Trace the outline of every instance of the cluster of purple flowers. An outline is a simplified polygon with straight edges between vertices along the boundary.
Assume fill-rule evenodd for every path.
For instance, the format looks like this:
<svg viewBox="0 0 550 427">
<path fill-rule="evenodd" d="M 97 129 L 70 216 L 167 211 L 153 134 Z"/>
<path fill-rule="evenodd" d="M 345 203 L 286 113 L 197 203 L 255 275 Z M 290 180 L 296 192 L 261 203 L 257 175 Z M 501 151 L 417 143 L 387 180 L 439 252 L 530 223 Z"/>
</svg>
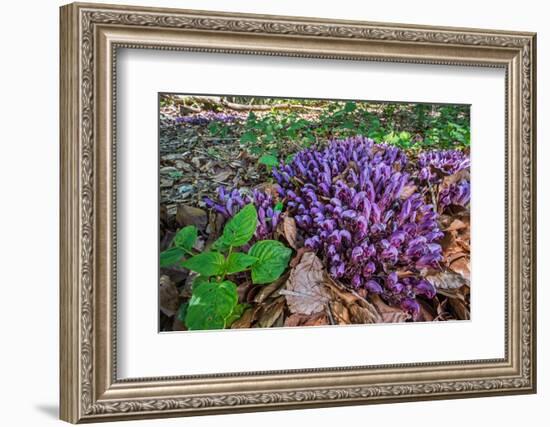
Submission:
<svg viewBox="0 0 550 427">
<path fill-rule="evenodd" d="M 404 152 L 398 148 L 384 144 L 376 144 L 370 139 L 359 136 L 330 142 L 324 150 L 310 149 L 298 152 L 291 163 L 273 168 L 273 176 L 279 185 L 279 196 L 285 203 L 285 210 L 295 218 L 297 226 L 305 238 L 305 246 L 315 251 L 322 257 L 331 276 L 352 288 L 363 288 L 374 294 L 379 294 L 392 305 L 399 305 L 416 317 L 421 309 L 416 296 L 423 295 L 430 299 L 436 295 L 435 287 L 423 277 L 426 269 L 439 267 L 442 256 L 442 248 L 438 242 L 443 236 L 438 224 L 438 214 L 434 206 L 427 203 L 420 192 L 409 193 L 412 186 L 424 182 L 440 184 L 445 176 L 454 174 L 470 166 L 468 155 L 456 150 L 432 151 L 419 154 L 418 163 L 410 163 Z M 227 190 L 222 187 L 218 190 L 217 201 L 205 198 L 206 205 L 229 219 L 248 203 L 254 203 L 258 211 L 258 225 L 254 239 L 265 239 L 275 231 L 281 215 L 280 209 L 275 208 L 277 201 L 272 195 L 259 190 Z M 440 206 L 457 205 L 467 206 L 470 196 L 470 184 L 466 178 L 444 188 L 440 193 Z"/>
<path fill-rule="evenodd" d="M 457 150 L 435 150 L 421 153 L 418 158 L 418 163 L 420 167 L 418 178 L 422 181 L 438 184 L 442 182 L 444 176 L 452 175 L 470 167 L 470 159 L 464 152 Z M 442 189 L 439 195 L 439 207 L 443 208 L 450 205 L 467 206 L 470 200 L 470 184 L 465 178 Z"/>
<path fill-rule="evenodd" d="M 203 199 L 208 207 L 223 215 L 227 219 L 232 217 L 242 209 L 246 204 L 253 203 L 257 209 L 258 217 L 258 225 L 254 236 L 256 240 L 265 239 L 275 231 L 280 219 L 281 214 L 280 210 L 275 209 L 276 201 L 273 196 L 265 192 L 255 189 L 250 192 L 242 189 L 233 189 L 228 191 L 223 187 L 218 187 L 218 202 L 208 198 Z"/>
<path fill-rule="evenodd" d="M 231 123 L 242 120 L 246 119 L 246 115 L 240 114 L 230 114 L 218 112 L 207 111 L 207 112 L 198 113 L 185 116 L 176 117 L 175 122 L 177 124 L 204 125 L 208 125 L 210 122 L 215 121 L 226 123 Z"/>
<path fill-rule="evenodd" d="M 444 207 L 452 205 L 466 207 L 470 200 L 470 183 L 466 180 L 462 180 L 447 187 L 442 190 L 439 195 L 439 203 L 441 207 Z"/>
<path fill-rule="evenodd" d="M 438 215 L 433 206 L 425 203 L 422 196 L 417 193 L 402 198 L 403 189 L 412 183 L 412 178 L 405 170 L 408 161 L 406 156 L 400 149 L 382 144 L 376 144 L 370 139 L 362 137 L 353 137 L 348 139 L 330 141 L 327 148 L 322 151 L 311 149 L 298 153 L 290 164 L 274 168 L 273 175 L 281 187 L 280 192 L 286 201 L 287 208 L 306 238 L 305 245 L 321 254 L 332 276 L 355 288 L 366 288 L 369 292 L 380 294 L 388 301 L 397 304 L 414 315 L 418 314 L 420 307 L 415 297 L 421 294 L 433 298 L 436 289 L 419 274 L 424 268 L 437 267 L 442 257 L 442 248 L 437 242 L 443 235 L 438 226 Z M 406 277 L 400 278 L 396 271 L 406 272 Z"/>
<path fill-rule="evenodd" d="M 459 150 L 434 150 L 423 152 L 418 156 L 418 164 L 420 168 L 419 177 L 420 179 L 426 181 L 435 182 L 439 179 L 436 171 L 443 175 L 452 175 L 462 170 L 470 167 L 470 158 L 463 152 Z"/>
</svg>

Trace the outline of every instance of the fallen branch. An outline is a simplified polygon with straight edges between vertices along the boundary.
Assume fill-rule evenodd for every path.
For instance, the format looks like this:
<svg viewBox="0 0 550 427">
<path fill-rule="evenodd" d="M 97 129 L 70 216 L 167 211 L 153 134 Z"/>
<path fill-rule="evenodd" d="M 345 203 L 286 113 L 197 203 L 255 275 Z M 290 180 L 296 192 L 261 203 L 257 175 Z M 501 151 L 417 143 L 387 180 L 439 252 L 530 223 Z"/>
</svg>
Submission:
<svg viewBox="0 0 550 427">
<path fill-rule="evenodd" d="M 211 109 L 219 107 L 223 107 L 237 111 L 269 111 L 273 109 L 277 110 L 282 109 L 310 110 L 311 111 L 322 111 L 322 108 L 302 105 L 285 103 L 269 105 L 265 104 L 240 104 L 227 101 L 225 98 L 219 97 L 210 97 L 194 96 L 189 99 L 204 106 Z"/>
</svg>

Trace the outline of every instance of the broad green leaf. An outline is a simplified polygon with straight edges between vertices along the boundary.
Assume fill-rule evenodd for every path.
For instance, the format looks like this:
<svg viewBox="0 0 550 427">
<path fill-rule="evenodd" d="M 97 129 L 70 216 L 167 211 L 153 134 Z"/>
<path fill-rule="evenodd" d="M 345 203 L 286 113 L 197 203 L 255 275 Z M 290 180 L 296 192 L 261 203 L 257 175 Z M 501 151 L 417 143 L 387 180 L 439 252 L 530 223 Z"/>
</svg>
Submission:
<svg viewBox="0 0 550 427">
<path fill-rule="evenodd" d="M 189 302 L 184 302 L 186 303 L 181 304 L 178 310 L 177 315 L 177 319 L 184 324 L 185 324 L 185 318 L 187 313 L 188 305 L 189 307 Z"/>
<path fill-rule="evenodd" d="M 279 165 L 279 161 L 278 161 L 277 157 L 276 157 L 272 155 L 266 154 L 262 156 L 261 156 L 258 162 L 267 166 L 270 166 L 275 167 Z"/>
<path fill-rule="evenodd" d="M 242 253 L 235 252 L 230 254 L 227 260 L 226 267 L 226 274 L 232 274 L 244 271 L 245 270 L 252 265 L 258 260 L 256 257 L 252 256 Z"/>
<path fill-rule="evenodd" d="M 220 252 L 225 252 L 229 249 L 229 245 L 226 244 L 223 238 L 223 236 L 222 236 L 219 238 L 213 243 L 212 248 L 213 249 Z"/>
<path fill-rule="evenodd" d="M 235 284 L 229 281 L 224 281 L 220 283 L 212 282 L 203 284 L 194 291 L 189 303 L 185 319 L 185 323 L 188 329 L 196 330 L 222 329 L 226 327 L 227 321 L 235 309 L 238 299 L 237 289 Z"/>
<path fill-rule="evenodd" d="M 253 143 L 257 141 L 257 136 L 252 132 L 248 131 L 244 133 L 243 134 L 240 139 L 240 142 L 244 144 L 245 143 Z"/>
<path fill-rule="evenodd" d="M 224 274 L 225 259 L 222 254 L 215 252 L 205 252 L 188 259 L 181 263 L 181 266 L 198 273 L 203 276 L 209 277 Z"/>
<path fill-rule="evenodd" d="M 231 314 L 227 317 L 225 321 L 226 327 L 228 327 L 232 325 L 235 321 L 241 318 L 244 312 L 249 306 L 248 304 L 237 304 L 234 308 Z"/>
<path fill-rule="evenodd" d="M 205 283 L 209 283 L 210 279 L 209 278 L 204 276 L 199 275 L 195 277 L 192 282 L 192 289 L 193 291 L 200 286 Z"/>
<path fill-rule="evenodd" d="M 225 245 L 236 247 L 246 244 L 253 236 L 257 226 L 257 212 L 255 206 L 252 204 L 248 204 L 239 211 L 225 226 L 222 236 L 222 240 Z"/>
<path fill-rule="evenodd" d="M 179 262 L 186 253 L 180 248 L 176 247 L 171 248 L 166 250 L 160 253 L 160 267 L 167 267 L 175 264 Z"/>
<path fill-rule="evenodd" d="M 292 250 L 280 242 L 273 240 L 263 240 L 253 245 L 249 251 L 249 255 L 257 257 L 258 261 L 251 267 L 252 277 L 253 284 L 265 284 L 270 283 L 280 277 L 287 267 L 291 256 Z"/>
<path fill-rule="evenodd" d="M 198 233 L 196 226 L 190 225 L 185 227 L 178 231 L 173 240 L 175 246 L 183 249 L 190 250 L 192 249 L 196 241 Z"/>
</svg>

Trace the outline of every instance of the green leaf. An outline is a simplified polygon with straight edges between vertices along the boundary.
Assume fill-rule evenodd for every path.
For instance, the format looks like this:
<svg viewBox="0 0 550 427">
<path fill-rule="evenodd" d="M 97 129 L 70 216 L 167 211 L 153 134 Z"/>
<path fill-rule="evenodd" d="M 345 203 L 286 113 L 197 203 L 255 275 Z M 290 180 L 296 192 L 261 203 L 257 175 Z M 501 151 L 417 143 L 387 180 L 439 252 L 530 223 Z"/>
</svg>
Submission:
<svg viewBox="0 0 550 427">
<path fill-rule="evenodd" d="M 173 171 L 169 172 L 169 177 L 173 179 L 177 180 L 183 177 L 183 173 L 181 171 L 177 170 L 178 171 Z"/>
<path fill-rule="evenodd" d="M 248 131 L 244 133 L 243 134 L 240 139 L 240 142 L 244 144 L 245 143 L 253 143 L 257 141 L 257 137 L 253 132 L 249 131 Z"/>
<path fill-rule="evenodd" d="M 188 269 L 196 272 L 203 276 L 209 277 L 224 274 L 225 259 L 222 254 L 215 252 L 205 252 L 188 259 L 181 263 L 182 266 Z"/>
<path fill-rule="evenodd" d="M 237 304 L 234 308 L 232 313 L 226 318 L 225 322 L 227 327 L 231 326 L 235 321 L 241 318 L 244 312 L 249 306 L 249 304 Z"/>
<path fill-rule="evenodd" d="M 236 247 L 246 244 L 253 236 L 257 226 L 257 220 L 258 222 L 256 207 L 252 204 L 248 204 L 239 211 L 225 226 L 222 236 L 222 240 L 225 245 Z"/>
<path fill-rule="evenodd" d="M 197 238 L 198 232 L 196 226 L 190 225 L 185 227 L 178 231 L 173 240 L 175 246 L 189 251 L 193 248 Z"/>
<path fill-rule="evenodd" d="M 209 283 L 210 279 L 209 278 L 204 276 L 199 275 L 195 277 L 192 282 L 192 289 L 193 291 L 200 286 L 205 283 Z"/>
<path fill-rule="evenodd" d="M 271 154 L 264 154 L 259 158 L 258 163 L 268 166 L 272 166 L 275 167 L 279 165 L 279 161 L 277 157 Z"/>
<path fill-rule="evenodd" d="M 354 122 L 350 120 L 347 120 L 342 123 L 342 128 L 345 129 L 354 129 L 355 127 L 355 126 Z"/>
<path fill-rule="evenodd" d="M 275 167 L 279 165 L 279 161 L 278 161 L 277 157 L 276 157 L 272 155 L 266 154 L 262 156 L 261 156 L 258 162 L 267 166 L 270 166 Z"/>
<path fill-rule="evenodd" d="M 289 164 L 294 160 L 295 154 L 292 154 L 288 155 L 285 159 L 285 163 L 288 164 Z"/>
<path fill-rule="evenodd" d="M 249 255 L 257 257 L 258 261 L 252 266 L 252 280 L 254 284 L 263 284 L 270 283 L 280 277 L 287 267 L 291 256 L 292 250 L 280 242 L 273 240 L 265 240 L 255 243 L 249 251 Z"/>
<path fill-rule="evenodd" d="M 185 254 L 182 248 L 177 247 L 173 247 L 160 253 L 160 267 L 167 267 L 178 263 Z"/>
<path fill-rule="evenodd" d="M 252 256 L 242 253 L 235 252 L 230 254 L 227 260 L 226 267 L 226 274 L 232 274 L 244 271 L 245 270 L 252 265 L 258 260 L 256 257 Z"/>
<path fill-rule="evenodd" d="M 283 202 L 279 201 L 274 207 L 274 211 L 277 212 L 281 212 L 283 210 L 284 206 Z"/>
<path fill-rule="evenodd" d="M 354 102 L 346 102 L 345 106 L 344 107 L 344 111 L 349 113 L 354 111 L 356 108 L 356 103 Z"/>
<path fill-rule="evenodd" d="M 228 246 L 223 239 L 223 236 L 222 236 L 219 238 L 213 243 L 212 248 L 213 249 L 220 252 L 227 252 L 229 248 L 229 244 Z"/>
<path fill-rule="evenodd" d="M 407 141 L 411 139 L 411 135 L 410 133 L 406 131 L 403 131 L 399 133 L 399 138 L 404 141 Z"/>
<path fill-rule="evenodd" d="M 194 290 L 188 306 L 185 321 L 186 326 L 190 330 L 201 330 L 222 329 L 226 327 L 227 321 L 234 311 L 237 304 L 238 298 L 237 289 L 235 284 L 229 281 L 224 281 L 220 283 L 212 282 L 203 284 Z"/>
<path fill-rule="evenodd" d="M 185 324 L 185 318 L 187 314 L 187 310 L 189 305 L 189 302 L 184 302 L 186 303 L 181 304 L 178 310 L 177 315 L 177 319 L 184 324 Z"/>
</svg>

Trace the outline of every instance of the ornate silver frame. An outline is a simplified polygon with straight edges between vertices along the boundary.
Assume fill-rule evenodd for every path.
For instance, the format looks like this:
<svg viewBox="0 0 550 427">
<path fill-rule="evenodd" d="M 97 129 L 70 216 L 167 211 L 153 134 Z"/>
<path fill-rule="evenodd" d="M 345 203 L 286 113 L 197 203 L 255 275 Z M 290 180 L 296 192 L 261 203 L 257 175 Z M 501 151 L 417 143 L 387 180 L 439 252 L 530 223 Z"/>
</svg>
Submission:
<svg viewBox="0 0 550 427">
<path fill-rule="evenodd" d="M 60 86 L 61 184 L 60 378 L 61 386 L 61 418 L 71 423 L 205 414 L 481 396 L 536 392 L 536 349 L 535 320 L 536 260 L 535 105 L 536 35 L 531 33 L 403 25 L 347 21 L 88 4 L 73 4 L 61 7 L 61 82 Z M 343 368 L 317 369 L 168 378 L 117 380 L 115 327 L 116 307 L 116 231 L 114 131 L 116 124 L 115 68 L 117 47 L 164 49 L 341 59 L 500 67 L 506 69 L 506 177 L 506 338 L 504 359 Z"/>
</svg>

